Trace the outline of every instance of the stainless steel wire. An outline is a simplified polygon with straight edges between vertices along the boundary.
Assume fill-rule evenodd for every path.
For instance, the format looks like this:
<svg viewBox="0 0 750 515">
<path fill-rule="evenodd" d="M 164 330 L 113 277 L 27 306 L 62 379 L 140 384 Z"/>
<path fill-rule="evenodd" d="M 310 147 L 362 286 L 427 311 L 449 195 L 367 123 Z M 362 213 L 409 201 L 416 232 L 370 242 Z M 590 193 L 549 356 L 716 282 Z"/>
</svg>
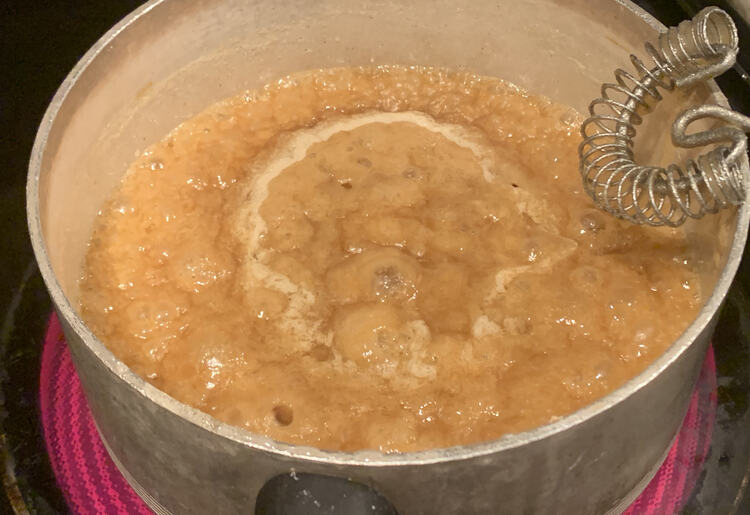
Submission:
<svg viewBox="0 0 750 515">
<path fill-rule="evenodd" d="M 730 16 L 719 8 L 710 7 L 701 11 L 691 20 L 685 21 L 661 34 L 656 46 L 646 43 L 646 51 L 654 65 L 650 67 L 634 55 L 629 56 L 637 75 L 619 68 L 614 72 L 615 82 L 602 85 L 601 97 L 589 104 L 590 117 L 582 124 L 583 141 L 579 147 L 580 165 L 584 188 L 598 206 L 611 214 L 638 224 L 679 226 L 688 218 L 698 218 L 744 201 L 749 179 L 743 173 L 741 165 L 747 150 L 746 132 L 750 130 L 750 118 L 715 105 L 693 107 L 679 115 L 672 128 L 672 139 L 677 146 L 692 147 L 728 142 L 680 166 L 674 164 L 664 167 L 641 165 L 634 162 L 633 143 L 637 126 L 662 98 L 661 90 L 670 91 L 704 81 L 723 73 L 734 64 L 738 50 L 737 30 Z M 692 122 L 702 118 L 713 118 L 724 121 L 727 125 L 693 134 L 685 132 Z"/>
</svg>

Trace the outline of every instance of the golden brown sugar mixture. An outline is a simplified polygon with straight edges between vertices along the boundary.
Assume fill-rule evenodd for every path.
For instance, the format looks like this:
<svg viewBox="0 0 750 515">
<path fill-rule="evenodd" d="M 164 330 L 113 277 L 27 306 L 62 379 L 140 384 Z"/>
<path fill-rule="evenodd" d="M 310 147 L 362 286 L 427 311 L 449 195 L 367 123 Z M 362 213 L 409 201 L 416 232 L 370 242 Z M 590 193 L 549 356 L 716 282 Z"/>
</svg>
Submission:
<svg viewBox="0 0 750 515">
<path fill-rule="evenodd" d="M 578 113 L 491 78 L 427 68 L 378 67 L 314 71 L 285 78 L 260 90 L 223 101 L 185 123 L 140 155 L 97 219 L 81 284 L 81 310 L 86 321 L 107 346 L 138 374 L 177 399 L 225 421 L 278 440 L 329 449 L 407 451 L 473 443 L 536 427 L 591 403 L 641 371 L 677 338 L 697 312 L 700 300 L 682 232 L 632 226 L 595 210 L 581 190 L 577 159 Z"/>
</svg>

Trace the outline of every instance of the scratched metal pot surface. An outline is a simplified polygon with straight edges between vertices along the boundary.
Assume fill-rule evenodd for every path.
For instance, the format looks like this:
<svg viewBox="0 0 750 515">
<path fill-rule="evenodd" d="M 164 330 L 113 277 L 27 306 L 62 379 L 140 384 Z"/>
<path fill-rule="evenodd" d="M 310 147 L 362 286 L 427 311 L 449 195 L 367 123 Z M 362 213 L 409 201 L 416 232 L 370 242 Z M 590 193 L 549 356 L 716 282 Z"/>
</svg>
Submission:
<svg viewBox="0 0 750 515">
<path fill-rule="evenodd" d="M 536 0 L 521 2 L 478 1 L 457 7 L 454 2 L 306 1 L 161 0 L 145 4 L 105 35 L 83 58 L 61 86 L 41 124 L 31 158 L 28 187 L 28 213 L 31 238 L 41 271 L 59 313 L 96 422 L 111 454 L 133 485 L 158 513 L 252 512 L 259 492 L 270 479 L 294 473 L 338 486 L 337 477 L 370 486 L 403 515 L 422 513 L 615 513 L 628 505 L 659 466 L 682 419 L 721 304 L 737 268 L 745 241 L 750 208 L 706 218 L 688 227 L 691 236 L 705 254 L 706 268 L 701 271 L 704 292 L 712 292 L 697 319 L 667 352 L 638 377 L 596 403 L 550 425 L 483 444 L 399 455 L 330 452 L 279 443 L 219 422 L 166 396 L 134 375 L 93 336 L 72 308 L 77 300 L 76 283 L 94 215 L 137 151 L 213 101 L 293 71 L 318 67 L 380 63 L 425 64 L 469 69 L 503 78 L 582 110 L 617 66 L 627 66 L 628 53 L 642 53 L 642 42 L 653 39 L 660 24 L 631 3 Z M 653 141 L 653 155 L 672 158 L 665 146 L 670 121 L 682 107 L 679 98 L 660 106 L 665 141 Z M 713 84 L 691 92 L 691 102 L 726 102 Z"/>
</svg>

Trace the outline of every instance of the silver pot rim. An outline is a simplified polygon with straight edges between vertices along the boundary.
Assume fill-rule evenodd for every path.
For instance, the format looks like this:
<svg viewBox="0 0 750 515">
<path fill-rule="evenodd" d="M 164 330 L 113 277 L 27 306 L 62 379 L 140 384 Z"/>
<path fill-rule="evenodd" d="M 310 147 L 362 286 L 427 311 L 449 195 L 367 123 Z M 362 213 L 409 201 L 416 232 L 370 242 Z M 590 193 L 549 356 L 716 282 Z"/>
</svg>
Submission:
<svg viewBox="0 0 750 515">
<path fill-rule="evenodd" d="M 42 162 L 48 138 L 58 112 L 82 73 L 117 36 L 131 24 L 167 0 L 151 0 L 129 14 L 107 32 L 88 50 L 71 71 L 58 89 L 46 111 L 37 132 L 30 159 L 26 191 L 27 203 L 27 219 L 31 242 L 42 276 L 61 317 L 82 339 L 85 344 L 104 365 L 132 388 L 159 406 L 203 429 L 262 452 L 270 453 L 307 462 L 360 466 L 410 466 L 455 461 L 483 456 L 522 446 L 572 429 L 582 423 L 601 414 L 637 392 L 659 375 L 686 350 L 707 326 L 719 308 L 731 285 L 742 257 L 750 222 L 750 202 L 746 202 L 738 208 L 733 240 L 726 263 L 711 295 L 695 319 L 680 337 L 658 358 L 639 374 L 605 396 L 582 408 L 553 422 L 523 432 L 505 435 L 495 440 L 475 444 L 395 454 L 388 454 L 373 450 L 363 450 L 351 452 L 332 451 L 281 442 L 220 421 L 205 413 L 180 402 L 143 380 L 110 352 L 85 324 L 64 293 L 52 269 L 42 231 L 39 196 L 39 183 Z M 614 0 L 657 30 L 664 30 L 665 26 L 645 11 L 628 0 Z M 712 80 L 709 87 L 724 105 L 729 105 L 717 86 Z"/>
</svg>

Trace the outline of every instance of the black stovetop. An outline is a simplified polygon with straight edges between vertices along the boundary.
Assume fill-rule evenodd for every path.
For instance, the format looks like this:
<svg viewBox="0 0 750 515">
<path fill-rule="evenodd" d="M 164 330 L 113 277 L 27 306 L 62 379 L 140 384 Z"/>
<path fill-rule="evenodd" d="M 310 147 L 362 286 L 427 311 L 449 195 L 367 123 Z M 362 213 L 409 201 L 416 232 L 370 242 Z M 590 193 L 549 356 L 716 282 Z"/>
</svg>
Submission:
<svg viewBox="0 0 750 515">
<path fill-rule="evenodd" d="M 0 233 L 2 240 L 0 271 L 0 353 L 0 463 L 5 495 L 0 494 L 0 512 L 54 514 L 68 511 L 49 464 L 41 432 L 38 403 L 38 392 L 41 343 L 51 304 L 35 264 L 27 234 L 24 209 L 26 168 L 36 128 L 52 95 L 77 60 L 106 30 L 142 2 L 135 0 L 49 0 L 45 2 L 22 0 L 0 0 L 0 166 Z M 714 339 L 718 373 L 718 409 L 710 452 L 684 514 L 750 514 L 750 497 L 747 492 L 750 476 L 750 254 L 746 247 L 745 258 L 723 309 Z M 735 109 L 750 115 L 750 87 L 741 68 L 750 69 L 750 29 L 737 17 L 742 45 L 738 69 L 726 73 L 718 81 Z M 697 12 L 706 2 L 695 0 L 636 1 L 667 25 L 673 25 Z M 724 0 L 713 3 L 732 12 Z"/>
</svg>

